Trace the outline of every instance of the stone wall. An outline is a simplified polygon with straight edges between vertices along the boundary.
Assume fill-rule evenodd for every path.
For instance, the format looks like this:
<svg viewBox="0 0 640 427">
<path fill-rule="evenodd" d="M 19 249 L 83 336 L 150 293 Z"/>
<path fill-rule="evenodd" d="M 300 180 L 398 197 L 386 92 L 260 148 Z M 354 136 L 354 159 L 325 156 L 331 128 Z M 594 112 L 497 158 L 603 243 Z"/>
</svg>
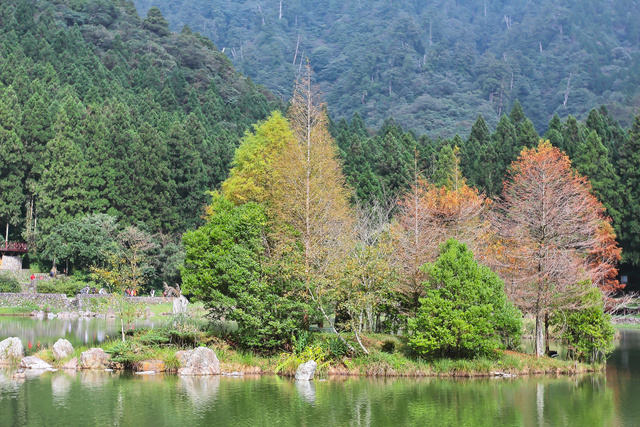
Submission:
<svg viewBox="0 0 640 427">
<path fill-rule="evenodd" d="M 70 299 L 64 294 L 44 294 L 22 293 L 0 293 L 0 307 L 20 307 L 22 306 L 33 305 L 43 309 L 47 307 L 59 310 L 65 310 L 70 308 L 71 304 Z"/>
<path fill-rule="evenodd" d="M 78 294 L 76 298 L 69 298 L 64 294 L 49 294 L 27 293 L 0 293 L 0 307 L 19 307 L 33 305 L 43 309 L 47 307 L 58 310 L 70 310 L 75 308 L 85 310 L 95 308 L 96 304 L 101 299 L 108 297 L 110 295 L 90 294 Z M 171 302 L 171 298 L 155 297 L 127 297 L 128 302 L 138 305 L 151 305 Z"/>
<path fill-rule="evenodd" d="M 0 264 L 0 270 L 18 271 L 22 270 L 22 256 L 15 256 L 3 255 Z"/>
</svg>

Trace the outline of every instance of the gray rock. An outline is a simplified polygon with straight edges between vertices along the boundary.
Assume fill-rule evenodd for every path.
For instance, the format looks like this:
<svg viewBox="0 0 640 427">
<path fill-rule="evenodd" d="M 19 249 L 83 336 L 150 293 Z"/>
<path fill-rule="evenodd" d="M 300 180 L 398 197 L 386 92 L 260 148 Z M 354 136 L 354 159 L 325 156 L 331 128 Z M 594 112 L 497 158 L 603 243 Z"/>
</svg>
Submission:
<svg viewBox="0 0 640 427">
<path fill-rule="evenodd" d="M 188 306 L 189 302 L 187 298 L 181 295 L 180 297 L 174 299 L 173 302 L 173 306 L 172 310 L 173 314 L 178 314 L 185 313 L 187 309 L 187 304 Z"/>
<path fill-rule="evenodd" d="M 98 369 L 103 370 L 108 367 L 108 360 L 110 356 L 102 349 L 98 348 L 92 348 L 80 354 L 80 365 L 81 369 Z"/>
<path fill-rule="evenodd" d="M 316 362 L 310 359 L 308 362 L 301 364 L 297 370 L 295 375 L 295 379 L 301 381 L 308 381 L 312 380 L 316 370 L 317 366 Z"/>
<path fill-rule="evenodd" d="M 52 365 L 51 365 L 39 358 L 35 356 L 29 356 L 22 359 L 19 366 L 24 369 L 41 370 L 51 370 L 53 369 Z"/>
<path fill-rule="evenodd" d="M 60 339 L 53 345 L 52 352 L 53 350 L 53 355 L 56 360 L 64 359 L 72 355 L 74 350 L 72 344 L 68 340 L 64 339 Z"/>
<path fill-rule="evenodd" d="M 185 376 L 220 375 L 220 363 L 214 351 L 205 347 L 200 347 L 190 351 L 176 353 L 176 355 L 184 367 L 178 370 L 179 375 Z"/>
<path fill-rule="evenodd" d="M 62 369 L 65 370 L 77 370 L 79 366 L 78 359 L 77 357 L 74 357 L 62 366 Z"/>
<path fill-rule="evenodd" d="M 4 365 L 12 363 L 18 361 L 24 357 L 24 348 L 20 339 L 16 337 L 10 337 L 0 342 L 0 365 Z"/>
</svg>

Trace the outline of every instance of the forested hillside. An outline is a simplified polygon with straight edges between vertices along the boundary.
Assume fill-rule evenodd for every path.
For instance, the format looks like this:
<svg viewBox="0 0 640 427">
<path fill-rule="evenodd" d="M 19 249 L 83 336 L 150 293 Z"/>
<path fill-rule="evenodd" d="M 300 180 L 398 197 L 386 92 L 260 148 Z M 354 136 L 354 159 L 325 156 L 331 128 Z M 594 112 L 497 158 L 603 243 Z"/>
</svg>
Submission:
<svg viewBox="0 0 640 427">
<path fill-rule="evenodd" d="M 392 117 L 404 127 L 435 137 L 452 137 L 456 132 L 466 136 L 478 113 L 482 114 L 490 126 L 495 126 L 503 113 L 518 99 L 539 132 L 544 132 L 552 116 L 586 118 L 589 110 L 606 104 L 611 115 L 624 126 L 629 126 L 640 105 L 640 5 L 635 0 L 500 0 L 434 0 L 259 0 L 134 0 L 141 14 L 153 6 L 159 7 L 174 31 L 178 31 L 186 24 L 214 41 L 233 62 L 237 69 L 287 99 L 291 93 L 291 83 L 308 57 L 315 70 L 334 119 L 352 116 L 357 110 L 368 126 L 380 127 L 385 119 Z"/>
<path fill-rule="evenodd" d="M 170 33 L 167 22 L 157 10 L 152 10 L 146 18 L 139 17 L 132 2 L 124 0 L 52 1 L 11 0 L 0 4 L 0 224 L 11 224 L 11 238 L 27 237 L 32 243 L 55 227 L 86 214 L 104 213 L 116 217 L 123 225 L 143 223 L 150 232 L 179 233 L 200 223 L 208 197 L 206 193 L 225 179 L 237 144 L 247 127 L 283 105 L 278 99 L 234 70 L 230 61 L 207 39 L 185 28 L 178 34 Z"/>
</svg>

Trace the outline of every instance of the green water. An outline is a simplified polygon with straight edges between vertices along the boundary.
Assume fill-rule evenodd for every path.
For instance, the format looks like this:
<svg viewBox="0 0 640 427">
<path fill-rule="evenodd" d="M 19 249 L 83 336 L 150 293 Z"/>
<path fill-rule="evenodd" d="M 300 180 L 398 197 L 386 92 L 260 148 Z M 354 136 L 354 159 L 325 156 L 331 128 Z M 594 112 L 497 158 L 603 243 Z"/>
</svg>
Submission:
<svg viewBox="0 0 640 427">
<path fill-rule="evenodd" d="M 222 377 L 200 378 L 183 378 L 171 375 L 141 376 L 103 372 L 47 373 L 21 381 L 10 380 L 8 370 L 0 370 L 0 426 L 269 426 L 391 426 L 404 425 L 461 426 L 640 426 L 640 330 L 623 330 L 605 374 L 570 377 L 535 377 L 508 379 L 377 379 L 339 378 L 303 383 L 273 376 L 237 378 Z"/>
</svg>

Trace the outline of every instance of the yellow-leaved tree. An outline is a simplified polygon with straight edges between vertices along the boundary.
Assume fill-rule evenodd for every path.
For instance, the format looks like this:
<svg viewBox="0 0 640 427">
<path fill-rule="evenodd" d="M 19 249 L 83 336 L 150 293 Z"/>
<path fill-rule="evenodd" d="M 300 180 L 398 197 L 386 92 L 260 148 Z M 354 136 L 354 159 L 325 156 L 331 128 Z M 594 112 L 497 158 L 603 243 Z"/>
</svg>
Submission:
<svg viewBox="0 0 640 427">
<path fill-rule="evenodd" d="M 266 121 L 261 122 L 254 126 L 253 132 L 247 131 L 235 153 L 234 162 L 229 177 L 222 185 L 222 192 L 225 198 L 237 205 L 251 201 L 258 203 L 268 202 L 271 198 L 273 170 L 273 164 L 282 154 L 285 148 L 293 146 L 296 142 L 287 120 L 279 111 L 274 111 Z"/>
<path fill-rule="evenodd" d="M 353 217 L 349 204 L 349 195 L 338 157 L 338 149 L 328 130 L 328 120 L 325 109 L 318 92 L 311 84 L 312 69 L 307 65 L 296 84 L 288 115 L 289 121 L 296 143 L 285 147 L 281 154 L 273 162 L 272 188 L 271 201 L 268 205 L 270 215 L 274 220 L 281 256 L 287 260 L 291 272 L 304 282 L 306 293 L 335 333 L 353 351 L 352 347 L 340 336 L 326 310 L 326 301 L 337 278 L 339 261 L 348 251 L 352 243 Z"/>
</svg>

